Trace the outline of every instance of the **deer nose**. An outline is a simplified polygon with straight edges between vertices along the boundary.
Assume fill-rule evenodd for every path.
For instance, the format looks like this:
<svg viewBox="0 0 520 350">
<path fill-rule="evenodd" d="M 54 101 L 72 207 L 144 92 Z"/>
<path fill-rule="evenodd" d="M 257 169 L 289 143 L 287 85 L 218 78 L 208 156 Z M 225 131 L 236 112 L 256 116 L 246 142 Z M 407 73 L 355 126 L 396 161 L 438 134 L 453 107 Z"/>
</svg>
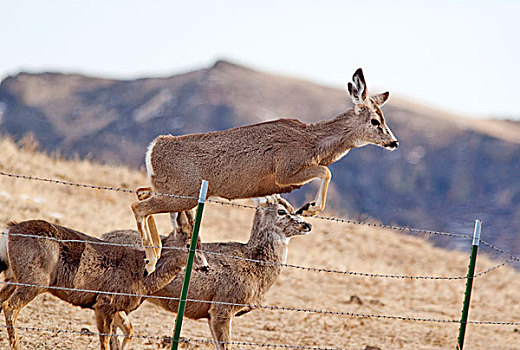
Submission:
<svg viewBox="0 0 520 350">
<path fill-rule="evenodd" d="M 208 265 L 205 265 L 203 266 L 196 269 L 205 273 L 208 273 L 210 269 Z"/>
<path fill-rule="evenodd" d="M 307 232 L 311 231 L 312 227 L 313 226 L 309 223 L 304 223 L 303 227 L 306 232 Z"/>
<path fill-rule="evenodd" d="M 399 144 L 400 143 L 396 140 L 391 142 L 390 142 L 388 146 L 391 148 L 398 148 Z"/>
</svg>

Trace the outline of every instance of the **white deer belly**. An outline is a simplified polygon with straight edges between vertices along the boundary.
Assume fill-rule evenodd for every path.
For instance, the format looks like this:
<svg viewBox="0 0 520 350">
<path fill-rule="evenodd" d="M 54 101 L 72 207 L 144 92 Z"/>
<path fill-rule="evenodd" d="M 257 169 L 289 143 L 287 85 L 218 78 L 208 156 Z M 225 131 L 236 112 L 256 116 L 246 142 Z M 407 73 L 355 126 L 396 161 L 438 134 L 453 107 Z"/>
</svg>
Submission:
<svg viewBox="0 0 520 350">
<path fill-rule="evenodd" d="M 350 152 L 350 148 L 349 150 L 347 150 L 342 153 L 337 155 L 333 160 L 333 162 L 335 162 L 339 160 L 345 156 Z"/>
</svg>

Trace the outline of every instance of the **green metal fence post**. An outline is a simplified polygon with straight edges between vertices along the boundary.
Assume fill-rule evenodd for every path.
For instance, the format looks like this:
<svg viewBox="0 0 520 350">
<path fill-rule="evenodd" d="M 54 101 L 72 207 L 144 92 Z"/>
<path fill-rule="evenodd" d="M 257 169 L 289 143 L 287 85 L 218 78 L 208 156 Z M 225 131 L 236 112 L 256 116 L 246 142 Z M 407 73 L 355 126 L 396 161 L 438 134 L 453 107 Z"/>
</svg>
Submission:
<svg viewBox="0 0 520 350">
<path fill-rule="evenodd" d="M 171 349 L 173 350 L 177 350 L 178 347 L 185 307 L 188 291 L 192 268 L 200 225 L 201 220 L 208 187 L 208 182 L 203 179 L 201 186 L 195 220 L 193 230 L 189 251 L 189 253 L 182 286 L 180 299 L 179 303 Z"/>
<path fill-rule="evenodd" d="M 477 219 L 475 222 L 473 241 L 470 262 L 468 269 L 467 280 L 463 306 L 462 315 L 460 322 L 457 350 L 462 350 L 463 348 L 466 327 L 469 309 L 472 287 L 478 249 L 480 239 L 481 227 L 481 221 Z"/>
</svg>

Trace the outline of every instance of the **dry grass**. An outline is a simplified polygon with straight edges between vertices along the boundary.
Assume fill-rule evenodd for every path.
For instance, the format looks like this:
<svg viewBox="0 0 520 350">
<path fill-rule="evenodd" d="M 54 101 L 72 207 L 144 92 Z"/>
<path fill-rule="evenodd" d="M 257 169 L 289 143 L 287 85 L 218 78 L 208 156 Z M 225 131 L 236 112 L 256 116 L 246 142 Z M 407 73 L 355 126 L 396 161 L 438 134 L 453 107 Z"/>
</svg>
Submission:
<svg viewBox="0 0 520 350">
<path fill-rule="evenodd" d="M 401 280 L 359 277 L 310 272 L 286 268 L 267 296 L 264 304 L 369 314 L 394 315 L 440 319 L 459 319 L 465 281 Z M 294 238 L 291 242 L 288 262 L 299 265 L 378 273 L 458 276 L 466 274 L 468 254 L 440 249 L 419 238 L 402 235 L 394 231 L 311 219 L 314 229 L 310 236 Z M 455 349 L 458 325 L 452 324 L 361 318 L 293 312 L 281 312 L 258 310 L 233 320 L 233 340 L 354 349 L 364 349 L 368 344 L 383 349 Z M 134 200 L 133 195 L 0 177 L 0 196 L 3 204 L 0 209 L 0 225 L 12 220 L 41 218 L 75 228 L 96 236 L 113 229 L 131 228 L 135 226 L 129 205 Z M 27 150 L 20 150 L 9 140 L 0 140 L 0 171 L 46 177 L 85 183 L 134 189 L 147 183 L 144 175 L 127 169 L 96 165 L 85 161 L 67 162 Z M 505 267 L 475 280 L 470 320 L 519 321 L 520 303 L 518 272 Z M 68 305 L 49 295 L 41 295 L 21 312 L 18 326 L 63 329 L 77 331 L 85 328 L 96 331 L 92 312 Z M 253 214 L 251 210 L 207 204 L 201 234 L 204 241 L 247 240 Z M 520 333 L 510 326 L 469 325 L 466 340 L 466 349 L 519 349 Z M 38 331 L 19 331 L 25 349 L 97 349 L 98 337 Z M 170 336 L 175 316 L 146 303 L 131 315 L 137 335 Z M 182 336 L 190 338 L 211 338 L 206 321 L 185 320 Z M 131 349 L 154 349 L 163 347 L 162 342 L 154 339 L 133 339 Z M 477 267 L 480 271 L 497 263 L 479 255 Z M 8 348 L 5 329 L 0 329 L 0 348 Z M 159 219 L 162 232 L 169 229 L 166 217 Z M 203 344 L 190 344 L 189 348 L 213 348 Z M 357 296 L 362 304 L 350 301 L 352 296 Z"/>
</svg>

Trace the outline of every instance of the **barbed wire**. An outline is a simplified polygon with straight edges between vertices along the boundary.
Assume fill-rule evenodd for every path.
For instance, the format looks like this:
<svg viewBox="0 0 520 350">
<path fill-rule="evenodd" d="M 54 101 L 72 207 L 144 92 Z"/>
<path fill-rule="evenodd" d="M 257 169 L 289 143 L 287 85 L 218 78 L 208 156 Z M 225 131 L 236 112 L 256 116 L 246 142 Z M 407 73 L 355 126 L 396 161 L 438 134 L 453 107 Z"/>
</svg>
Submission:
<svg viewBox="0 0 520 350">
<path fill-rule="evenodd" d="M 480 242 L 481 243 L 496 251 L 501 254 L 509 256 L 509 259 L 511 259 L 511 261 L 520 261 L 520 258 L 515 256 L 508 252 L 486 241 L 481 239 Z"/>
<path fill-rule="evenodd" d="M 196 251 L 204 254 L 217 256 L 254 263 L 284 267 L 319 273 L 327 273 L 351 276 L 378 278 L 403 279 L 422 280 L 465 280 L 468 276 L 421 276 L 390 274 L 381 274 L 340 270 L 324 268 L 307 267 L 293 264 L 282 263 L 274 261 L 259 260 L 255 259 L 215 252 L 203 249 L 196 249 Z M 93 240 L 69 239 L 62 239 L 54 237 L 28 234 L 18 233 L 7 233 L 14 236 L 49 240 L 62 243 L 78 243 L 93 244 L 111 246 L 118 246 L 137 249 L 144 247 L 149 248 L 161 248 L 158 246 L 149 246 L 137 245 L 129 243 L 119 243 L 100 240 L 93 237 Z M 476 278 L 487 274 L 518 259 L 512 255 L 509 259 L 503 262 L 475 274 L 472 278 Z M 187 251 L 187 247 L 161 246 L 165 250 L 172 250 Z M 3 230 L 0 234 L 6 234 Z"/>
<path fill-rule="evenodd" d="M 82 188 L 103 190 L 107 191 L 111 191 L 127 193 L 131 194 L 144 193 L 149 193 L 153 195 L 171 197 L 185 199 L 199 199 L 195 196 L 191 196 L 172 194 L 160 193 L 156 193 L 152 191 L 139 191 L 126 189 L 118 187 L 105 186 L 85 184 L 74 182 L 54 179 L 38 177 L 34 176 L 26 175 L 13 174 L 0 171 L 0 176 L 4 176 L 12 178 L 23 179 L 50 183 L 76 187 Z"/>
<path fill-rule="evenodd" d="M 279 348 L 285 348 L 307 350 L 346 350 L 346 348 L 337 348 L 321 347 L 313 346 L 291 345 L 283 344 L 261 343 L 241 341 L 217 341 L 206 339 L 194 339 L 186 338 L 179 341 L 181 343 L 190 343 L 192 342 L 206 344 L 214 344 L 216 343 L 224 345 L 228 344 L 229 345 L 254 346 L 258 347 Z"/>
<path fill-rule="evenodd" d="M 126 189 L 120 187 L 93 185 L 55 179 L 39 177 L 28 175 L 13 174 L 0 171 L 0 176 L 4 176 L 12 178 L 30 180 L 50 183 L 83 188 L 94 189 L 119 192 L 132 194 L 147 193 L 157 196 L 162 196 L 186 199 L 198 199 L 198 197 L 177 194 L 161 193 L 143 190 L 138 191 Z M 405 231 L 423 234 L 436 235 L 467 239 L 472 239 L 473 235 L 432 230 L 422 229 L 405 226 L 390 225 L 381 223 L 374 223 L 349 219 L 322 216 L 318 215 L 303 215 L 305 216 L 322 220 L 329 221 L 338 222 L 355 225 L 361 225 L 371 227 L 377 227 L 405 232 Z M 262 207 L 238 203 L 229 201 L 225 201 L 208 198 L 206 202 L 239 208 L 256 209 L 266 209 Z M 513 257 L 515 261 L 520 261 L 520 258 L 514 256 L 490 243 L 480 240 L 484 244 L 498 252 Z"/>
<path fill-rule="evenodd" d="M 0 328 L 9 328 L 28 331 L 33 331 L 72 334 L 87 336 L 115 336 L 119 338 L 131 338 L 138 339 L 155 340 L 165 342 L 172 342 L 172 337 L 158 336 L 135 334 L 128 336 L 124 334 L 112 333 L 114 334 L 96 332 L 88 330 L 89 329 L 79 331 L 68 329 L 52 328 L 17 326 L 8 326 L 1 323 Z M 284 344 L 262 343 L 247 341 L 218 341 L 201 338 L 190 338 L 182 337 L 179 341 L 179 343 L 221 344 L 226 345 L 250 346 L 272 348 L 296 349 L 303 350 L 346 350 L 346 348 L 337 348 L 314 346 Z M 476 321 L 470 321 L 469 324 L 487 324 L 485 325 L 496 324 L 493 322 L 489 322 L 483 323 Z M 515 326 L 518 323 L 514 323 Z"/>
<path fill-rule="evenodd" d="M 59 333 L 77 334 L 87 336 L 115 336 L 121 338 L 130 338 L 154 340 L 165 341 L 171 342 L 172 341 L 171 337 L 145 335 L 133 334 L 131 337 L 124 334 L 111 333 L 113 334 L 89 331 L 80 331 L 64 329 L 35 327 L 19 326 L 9 326 L 4 324 L 0 324 L 0 328 L 7 328 L 32 331 L 39 331 Z M 213 344 L 217 343 L 222 344 L 250 346 L 278 348 L 285 348 L 307 350 L 346 350 L 346 348 L 335 348 L 311 346 L 297 345 L 262 343 L 243 341 L 218 341 L 201 338 L 189 338 L 181 337 L 178 342 L 181 343 L 190 343 Z"/>
<path fill-rule="evenodd" d="M 162 196 L 186 199 L 198 199 L 198 197 L 175 194 L 161 193 L 143 190 L 138 191 L 114 187 L 93 185 L 47 178 L 33 176 L 8 173 L 0 171 L 0 176 L 44 182 L 77 187 L 120 192 L 132 194 L 143 193 L 148 193 L 157 196 Z M 473 239 L 472 235 L 421 229 L 408 227 L 397 226 L 346 219 L 315 215 L 307 217 L 316 218 L 322 220 L 340 222 L 350 224 L 361 225 L 391 229 L 399 231 L 406 231 L 434 235 L 439 235 L 469 239 Z M 266 208 L 239 203 L 208 198 L 206 202 L 239 208 L 256 209 L 264 209 Z"/>
<path fill-rule="evenodd" d="M 210 304 L 229 306 L 235 306 L 244 307 L 250 309 L 260 309 L 272 311 L 285 311 L 305 313 L 330 315 L 339 316 L 345 316 L 357 318 L 390 319 L 395 320 L 422 322 L 443 323 L 460 323 L 460 320 L 452 319 L 444 319 L 424 318 L 408 316 L 383 315 L 359 313 L 303 308 L 266 305 L 237 303 L 231 302 L 211 300 L 203 300 L 187 298 L 186 302 Z M 180 301 L 179 297 L 171 297 L 131 293 L 106 291 L 86 289 L 62 287 L 7 281 L 0 281 L 0 284 L 46 289 L 77 292 L 94 293 L 117 296 L 136 297 L 150 299 L 156 299 Z M 520 322 L 506 321 L 508 322 L 496 321 L 468 321 L 467 324 L 494 325 L 520 325 Z"/>
<path fill-rule="evenodd" d="M 424 280 L 463 280 L 467 279 L 467 276 L 417 276 L 409 275 L 387 274 L 380 274 L 331 269 L 308 267 L 298 265 L 266 261 L 259 260 L 224 254 L 205 250 L 199 250 L 205 254 L 221 256 L 228 258 L 236 259 L 254 263 L 258 263 L 275 265 L 320 273 L 321 272 L 343 275 L 364 277 L 379 278 L 401 279 Z M 475 274 L 472 278 L 480 277 L 493 271 L 514 261 L 517 259 L 513 257 L 503 262 Z"/>
</svg>

